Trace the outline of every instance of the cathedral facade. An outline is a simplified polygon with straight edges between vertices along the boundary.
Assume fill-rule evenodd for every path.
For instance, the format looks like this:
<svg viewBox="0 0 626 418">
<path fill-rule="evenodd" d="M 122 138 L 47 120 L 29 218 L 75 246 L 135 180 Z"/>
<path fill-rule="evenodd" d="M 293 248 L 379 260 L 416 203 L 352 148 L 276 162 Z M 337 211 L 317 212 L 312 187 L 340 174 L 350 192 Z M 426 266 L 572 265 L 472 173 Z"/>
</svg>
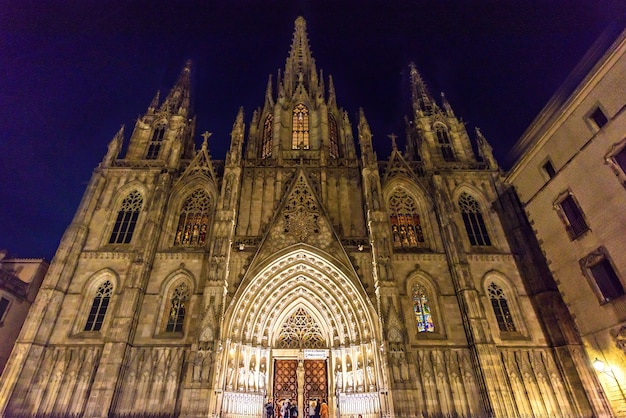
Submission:
<svg viewBox="0 0 626 418">
<path fill-rule="evenodd" d="M 241 109 L 233 124 L 230 147 L 224 161 L 212 160 L 208 148 L 210 133 L 197 134 L 190 102 L 190 62 L 164 100 L 157 95 L 135 126 L 125 153 L 122 157 L 123 129 L 111 140 L 106 156 L 96 168 L 71 225 L 67 229 L 0 381 L 0 413 L 4 416 L 106 416 L 261 417 L 268 399 L 278 406 L 289 399 L 305 417 L 313 404 L 325 402 L 334 417 L 408 417 L 427 416 L 560 417 L 609 416 L 610 412 L 566 308 L 538 250 L 514 194 L 502 183 L 502 173 L 480 131 L 473 133 L 475 144 L 445 98 L 434 100 L 414 65 L 410 67 L 412 114 L 406 120 L 406 148 L 400 152 L 393 134 L 391 155 L 381 161 L 373 150 L 372 133 L 362 109 L 354 131 L 347 112 L 338 106 L 332 78 L 324 79 L 312 58 L 304 18 L 295 20 L 295 31 L 284 71 L 269 80 L 262 106 L 255 110 L 247 127 Z M 198 136 L 204 139 L 198 150 L 193 142 Z"/>
</svg>

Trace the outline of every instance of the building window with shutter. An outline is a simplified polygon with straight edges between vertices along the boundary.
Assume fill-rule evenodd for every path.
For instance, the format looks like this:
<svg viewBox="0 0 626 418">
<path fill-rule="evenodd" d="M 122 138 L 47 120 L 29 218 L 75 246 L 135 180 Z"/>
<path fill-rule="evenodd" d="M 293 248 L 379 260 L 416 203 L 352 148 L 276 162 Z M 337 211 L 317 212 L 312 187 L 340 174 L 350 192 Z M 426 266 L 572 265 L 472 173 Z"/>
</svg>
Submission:
<svg viewBox="0 0 626 418">
<path fill-rule="evenodd" d="M 568 193 L 559 200 L 556 206 L 559 214 L 565 225 L 571 240 L 575 240 L 589 230 L 588 226 L 583 213 L 575 198 L 570 194 Z"/>
<path fill-rule="evenodd" d="M 594 291 L 599 298 L 600 302 L 605 303 L 611 301 L 624 295 L 625 293 L 623 284 L 605 248 L 601 247 L 584 258 L 579 261 L 584 273 L 590 282 Z"/>
</svg>

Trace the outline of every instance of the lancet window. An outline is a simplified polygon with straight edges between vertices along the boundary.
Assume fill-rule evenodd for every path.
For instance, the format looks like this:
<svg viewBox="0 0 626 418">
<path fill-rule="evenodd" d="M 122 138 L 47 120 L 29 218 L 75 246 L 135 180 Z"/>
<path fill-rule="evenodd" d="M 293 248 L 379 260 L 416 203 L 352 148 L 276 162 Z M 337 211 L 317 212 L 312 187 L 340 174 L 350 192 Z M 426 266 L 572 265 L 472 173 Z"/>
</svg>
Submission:
<svg viewBox="0 0 626 418">
<path fill-rule="evenodd" d="M 164 136 L 166 129 L 166 125 L 158 125 L 154 127 L 151 139 L 148 148 L 148 150 L 146 155 L 146 159 L 154 159 L 158 158 L 158 157 Z"/>
<path fill-rule="evenodd" d="M 299 308 L 289 317 L 283 325 L 277 340 L 277 348 L 326 348 L 326 342 L 323 336 L 321 328 L 317 322 L 303 308 Z"/>
<path fill-rule="evenodd" d="M 448 162 L 452 161 L 456 161 L 456 156 L 455 158 L 454 152 L 447 129 L 441 125 L 437 125 L 435 128 L 435 132 L 437 137 L 438 145 L 441 151 L 443 159 Z"/>
<path fill-rule="evenodd" d="M 301 147 L 304 149 L 310 149 L 309 136 L 309 112 L 307 107 L 304 104 L 300 103 L 294 106 L 292 124 L 292 149 L 298 149 Z"/>
<path fill-rule="evenodd" d="M 198 189 L 191 194 L 185 201 L 180 212 L 178 225 L 175 237 L 174 245 L 183 246 L 199 246 L 204 244 L 209 226 L 210 198 L 205 191 Z"/>
<path fill-rule="evenodd" d="M 488 233 L 480 208 L 479 202 L 467 193 L 462 193 L 458 201 L 459 206 L 465 226 L 469 241 L 472 246 L 490 246 L 491 242 Z"/>
<path fill-rule="evenodd" d="M 433 322 L 430 303 L 426 289 L 421 285 L 417 285 L 412 288 L 413 305 L 418 333 L 419 332 L 434 332 L 435 328 Z"/>
<path fill-rule="evenodd" d="M 113 290 L 113 286 L 111 281 L 107 280 L 99 286 L 97 290 L 91 306 L 85 326 L 84 331 L 100 331 L 104 321 L 105 316 Z"/>
<path fill-rule="evenodd" d="M 337 124 L 335 119 L 333 115 L 329 112 L 328 117 L 329 144 L 329 156 L 332 158 L 338 158 L 339 156 L 338 133 Z"/>
<path fill-rule="evenodd" d="M 516 328 L 508 304 L 505 294 L 502 288 L 492 282 L 487 288 L 489 297 L 491 301 L 492 306 L 500 331 L 505 332 L 516 332 Z"/>
<path fill-rule="evenodd" d="M 183 327 L 187 304 L 189 299 L 189 291 L 188 287 L 184 282 L 175 287 L 170 299 L 167 321 L 165 332 L 183 332 Z"/>
<path fill-rule="evenodd" d="M 135 190 L 128 195 L 123 201 L 114 225 L 112 233 L 109 242 L 111 244 L 127 244 L 131 241 L 143 203 L 143 197 L 139 192 Z"/>
<path fill-rule="evenodd" d="M 261 153 L 261 158 L 267 158 L 271 156 L 273 141 L 272 126 L 273 128 L 273 115 L 269 113 L 265 120 L 263 131 Z"/>
<path fill-rule="evenodd" d="M 403 188 L 397 188 L 389 200 L 390 220 L 391 224 L 394 248 L 416 248 L 424 245 L 425 241 L 420 219 L 414 198 L 407 193 Z"/>
</svg>

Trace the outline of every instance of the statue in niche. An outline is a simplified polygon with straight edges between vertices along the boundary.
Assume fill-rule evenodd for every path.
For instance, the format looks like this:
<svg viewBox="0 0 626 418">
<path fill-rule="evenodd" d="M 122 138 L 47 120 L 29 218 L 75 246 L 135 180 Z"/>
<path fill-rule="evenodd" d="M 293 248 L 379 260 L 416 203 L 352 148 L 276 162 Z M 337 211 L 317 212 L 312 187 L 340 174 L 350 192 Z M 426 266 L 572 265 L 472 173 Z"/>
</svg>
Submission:
<svg viewBox="0 0 626 418">
<path fill-rule="evenodd" d="M 366 368 L 366 372 L 370 387 L 370 389 L 374 388 L 375 384 L 375 379 L 374 375 L 373 368 L 371 365 L 371 361 L 369 359 Z"/>
<path fill-rule="evenodd" d="M 256 378 L 256 374 L 257 374 L 255 370 L 254 371 L 252 365 L 248 373 L 248 390 L 255 390 L 256 388 L 256 381 L 255 383 Z"/>
<path fill-rule="evenodd" d="M 336 386 L 338 389 L 342 389 L 343 379 L 342 372 L 340 368 L 338 368 L 335 373 L 335 382 Z"/>
<path fill-rule="evenodd" d="M 194 382 L 198 382 L 202 381 L 202 369 L 204 360 L 204 356 L 202 352 L 198 351 L 194 357 L 192 373 L 192 381 Z"/>
<path fill-rule="evenodd" d="M 239 367 L 238 374 L 238 388 L 242 390 L 246 382 L 246 372 L 247 372 L 246 368 L 242 365 Z"/>
</svg>

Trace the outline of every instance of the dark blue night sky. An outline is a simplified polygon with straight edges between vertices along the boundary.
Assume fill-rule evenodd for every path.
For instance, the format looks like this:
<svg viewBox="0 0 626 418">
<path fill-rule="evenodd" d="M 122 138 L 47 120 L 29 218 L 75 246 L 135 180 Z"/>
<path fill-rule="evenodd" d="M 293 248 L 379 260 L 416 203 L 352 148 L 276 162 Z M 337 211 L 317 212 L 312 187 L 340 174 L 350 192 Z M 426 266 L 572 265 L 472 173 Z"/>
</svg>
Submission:
<svg viewBox="0 0 626 418">
<path fill-rule="evenodd" d="M 94 168 L 105 154 L 108 142 L 124 123 L 127 141 L 138 115 L 144 112 L 157 90 L 168 92 L 188 58 L 193 61 L 193 90 L 198 132 L 213 131 L 209 146 L 214 159 L 223 159 L 238 107 L 245 106 L 247 124 L 255 107 L 262 105 L 268 76 L 283 68 L 290 47 L 294 21 L 300 13 L 306 19 L 311 48 L 318 68 L 334 78 L 338 105 L 348 111 L 355 129 L 358 109 L 363 107 L 371 126 L 379 158 L 385 160 L 391 147 L 386 135 L 394 131 L 402 138 L 403 117 L 410 111 L 407 70 L 409 62 L 414 61 L 434 97 L 444 90 L 456 114 L 464 120 L 472 138 L 475 126 L 480 127 L 502 165 L 508 168 L 506 154 L 602 31 L 620 26 L 626 13 L 626 2 L 601 0 L 585 1 L 444 1 L 162 1 L 18 1 L 0 1 L 0 247 L 9 250 L 9 256 L 51 259 L 65 228 L 69 225 Z"/>
</svg>

